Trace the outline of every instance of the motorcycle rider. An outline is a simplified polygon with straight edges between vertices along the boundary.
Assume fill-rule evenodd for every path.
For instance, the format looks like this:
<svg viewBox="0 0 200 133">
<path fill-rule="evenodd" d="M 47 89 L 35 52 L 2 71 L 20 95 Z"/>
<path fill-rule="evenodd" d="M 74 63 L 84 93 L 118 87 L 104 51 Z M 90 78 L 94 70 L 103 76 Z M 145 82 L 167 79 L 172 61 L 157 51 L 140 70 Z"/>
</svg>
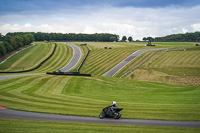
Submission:
<svg viewBox="0 0 200 133">
<path fill-rule="evenodd" d="M 102 112 L 99 114 L 99 118 L 101 119 L 105 118 L 109 118 L 120 119 L 122 115 L 120 112 L 120 111 L 124 109 L 122 108 L 118 108 L 116 101 L 114 101 L 111 103 L 113 104 L 107 107 L 103 108 Z"/>
<path fill-rule="evenodd" d="M 110 107 L 112 108 L 110 108 L 113 114 L 114 113 L 115 113 L 114 109 L 118 108 L 116 101 L 113 101 L 111 106 Z"/>
<path fill-rule="evenodd" d="M 112 103 L 112 107 L 117 108 L 118 108 L 116 101 L 113 101 Z"/>
</svg>

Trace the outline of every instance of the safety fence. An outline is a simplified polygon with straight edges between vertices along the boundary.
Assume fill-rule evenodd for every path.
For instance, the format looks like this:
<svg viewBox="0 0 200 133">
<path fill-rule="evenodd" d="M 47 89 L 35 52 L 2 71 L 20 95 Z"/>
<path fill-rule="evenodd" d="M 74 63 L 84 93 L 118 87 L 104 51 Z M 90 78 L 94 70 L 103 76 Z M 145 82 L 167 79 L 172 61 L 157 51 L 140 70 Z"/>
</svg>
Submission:
<svg viewBox="0 0 200 133">
<path fill-rule="evenodd" d="M 77 69 L 77 72 L 79 72 L 81 68 L 84 63 L 90 52 L 89 48 L 88 51 L 86 55 Z"/>
<path fill-rule="evenodd" d="M 81 74 L 78 72 L 48 72 L 45 74 L 56 75 L 60 75 L 73 76 L 86 76 L 91 77 L 91 74 Z"/>
</svg>

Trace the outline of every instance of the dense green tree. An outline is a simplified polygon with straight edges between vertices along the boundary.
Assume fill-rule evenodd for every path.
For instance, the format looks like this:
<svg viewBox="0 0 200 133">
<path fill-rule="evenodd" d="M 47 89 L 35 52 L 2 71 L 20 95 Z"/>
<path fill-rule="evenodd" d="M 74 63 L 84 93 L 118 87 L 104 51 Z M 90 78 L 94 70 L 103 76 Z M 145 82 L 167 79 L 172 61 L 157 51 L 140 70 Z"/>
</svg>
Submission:
<svg viewBox="0 0 200 133">
<path fill-rule="evenodd" d="M 111 42 L 117 41 L 117 38 L 115 36 L 111 36 L 109 39 L 110 43 Z"/>
<path fill-rule="evenodd" d="M 4 55 L 6 52 L 10 52 L 19 47 L 21 47 L 25 45 L 27 45 L 34 41 L 33 33 L 28 33 L 24 34 L 23 32 L 19 32 L 17 33 L 8 33 L 4 38 L 3 43 L 1 43 L 0 50 L 0 55 Z"/>
<path fill-rule="evenodd" d="M 11 40 L 12 36 L 10 35 L 6 35 L 3 41 L 5 42 L 9 42 L 11 45 Z"/>
<path fill-rule="evenodd" d="M 9 33 L 5 36 L 12 36 L 28 34 L 32 34 L 34 37 L 35 41 L 42 41 L 46 40 L 48 41 L 52 40 L 69 41 L 96 41 L 107 42 L 111 41 L 110 39 L 111 37 L 116 38 L 115 40 L 118 41 L 119 40 L 119 36 L 115 34 L 103 33 L 88 34 L 84 34 L 80 33 L 81 34 L 69 33 L 64 34 L 60 33 L 47 33 L 39 32 L 35 33 L 31 32 L 17 32 L 13 33 Z M 111 39 L 113 40 L 115 39 Z"/>
<path fill-rule="evenodd" d="M 14 49 L 17 49 L 18 47 L 16 40 L 15 40 L 13 36 L 10 40 L 11 44 Z"/>
<path fill-rule="evenodd" d="M 194 42 L 200 41 L 199 39 L 200 37 L 200 32 L 195 32 L 193 33 L 178 34 L 175 34 L 169 35 L 162 37 L 157 37 L 156 36 L 155 41 L 168 42 L 186 42 L 184 41 L 191 42 L 189 41 Z"/>
<path fill-rule="evenodd" d="M 147 40 L 151 42 L 154 40 L 152 37 L 147 37 Z"/>
<path fill-rule="evenodd" d="M 1 43 L 0 46 L 0 56 L 6 54 L 6 52 L 7 52 L 5 47 L 4 44 Z"/>
<path fill-rule="evenodd" d="M 122 38 L 122 41 L 126 41 L 127 39 L 126 35 L 125 37 L 124 35 Z"/>
<path fill-rule="evenodd" d="M 128 37 L 128 41 L 131 42 L 133 41 L 133 39 L 130 35 L 130 37 Z"/>
<path fill-rule="evenodd" d="M 28 45 L 30 42 L 30 40 L 26 34 L 22 36 L 23 38 L 23 45 Z"/>
<path fill-rule="evenodd" d="M 25 44 L 23 42 L 24 40 L 22 36 L 16 35 L 18 36 L 14 36 L 14 38 L 18 47 L 21 47 Z"/>
<path fill-rule="evenodd" d="M 30 41 L 29 40 L 29 44 L 33 42 L 35 40 L 33 34 L 25 34 L 25 36 L 27 36 Z"/>
<path fill-rule="evenodd" d="M 143 41 L 146 41 L 148 39 L 145 37 L 143 37 Z"/>
<path fill-rule="evenodd" d="M 0 32 L 0 41 L 3 41 L 3 36 Z"/>
<path fill-rule="evenodd" d="M 45 40 L 45 36 L 44 33 L 38 32 L 33 34 L 35 35 L 34 36 L 35 40 L 40 41 L 44 41 Z"/>
<path fill-rule="evenodd" d="M 7 52 L 10 52 L 14 50 L 14 49 L 10 43 L 6 41 L 7 42 L 3 42 L 3 43 L 5 47 Z"/>
</svg>

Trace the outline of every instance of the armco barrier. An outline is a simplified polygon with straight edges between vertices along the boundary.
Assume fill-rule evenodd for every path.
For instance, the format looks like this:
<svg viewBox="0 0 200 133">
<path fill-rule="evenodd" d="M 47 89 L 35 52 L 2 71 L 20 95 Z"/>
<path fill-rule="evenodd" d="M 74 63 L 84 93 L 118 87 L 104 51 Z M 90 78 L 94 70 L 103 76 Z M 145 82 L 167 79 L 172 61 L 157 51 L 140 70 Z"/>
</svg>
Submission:
<svg viewBox="0 0 200 133">
<path fill-rule="evenodd" d="M 52 72 L 48 72 L 45 74 L 56 75 L 62 75 L 75 76 L 87 76 L 91 77 L 91 74 L 81 74 L 78 72 L 54 72 L 50 73 Z"/>
<path fill-rule="evenodd" d="M 175 50 L 184 49 L 193 48 L 191 47 L 178 47 L 174 48 L 168 48 L 156 51 L 150 56 L 142 62 L 141 63 L 137 65 L 133 68 L 121 76 L 120 78 L 123 78 L 124 77 L 135 70 L 136 69 L 142 65 L 146 62 L 157 53 L 165 50 Z"/>
<path fill-rule="evenodd" d="M 86 55 L 80 65 L 77 70 L 79 72 L 83 64 L 88 56 L 90 52 L 89 48 L 88 51 Z"/>
<path fill-rule="evenodd" d="M 51 54 L 52 55 L 50 55 L 43 61 L 37 66 L 31 69 L 22 71 L 8 72 L 0 72 L 1 73 L 18 73 L 29 72 L 37 69 L 43 64 L 50 58 L 52 57 L 55 52 L 56 48 L 57 48 L 57 44 L 55 42 L 55 46 L 54 49 Z"/>
</svg>

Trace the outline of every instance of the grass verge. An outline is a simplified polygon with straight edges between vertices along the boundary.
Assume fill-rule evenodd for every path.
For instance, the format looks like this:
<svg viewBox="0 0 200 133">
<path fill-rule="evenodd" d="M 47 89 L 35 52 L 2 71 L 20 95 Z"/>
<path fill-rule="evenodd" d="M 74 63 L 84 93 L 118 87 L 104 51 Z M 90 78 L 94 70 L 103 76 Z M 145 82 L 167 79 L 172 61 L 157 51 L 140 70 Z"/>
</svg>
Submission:
<svg viewBox="0 0 200 133">
<path fill-rule="evenodd" d="M 46 121 L 22 120 L 10 119 L 4 119 L 0 118 L 0 132 L 6 133 L 10 132 L 15 133 L 15 132 L 28 133 L 26 132 L 33 133 L 41 133 L 46 132 L 53 133 L 57 132 L 58 133 L 62 133 L 70 132 L 77 133 L 82 132 L 80 133 L 97 132 L 107 132 L 114 133 L 118 132 L 135 133 L 153 133 L 157 132 L 162 133 L 172 133 L 176 132 L 181 133 L 198 133 L 200 130 L 199 128 L 190 128 L 170 127 L 166 127 L 146 126 L 142 126 L 126 125 L 122 125 L 102 124 L 82 123 L 58 122 Z"/>
</svg>

